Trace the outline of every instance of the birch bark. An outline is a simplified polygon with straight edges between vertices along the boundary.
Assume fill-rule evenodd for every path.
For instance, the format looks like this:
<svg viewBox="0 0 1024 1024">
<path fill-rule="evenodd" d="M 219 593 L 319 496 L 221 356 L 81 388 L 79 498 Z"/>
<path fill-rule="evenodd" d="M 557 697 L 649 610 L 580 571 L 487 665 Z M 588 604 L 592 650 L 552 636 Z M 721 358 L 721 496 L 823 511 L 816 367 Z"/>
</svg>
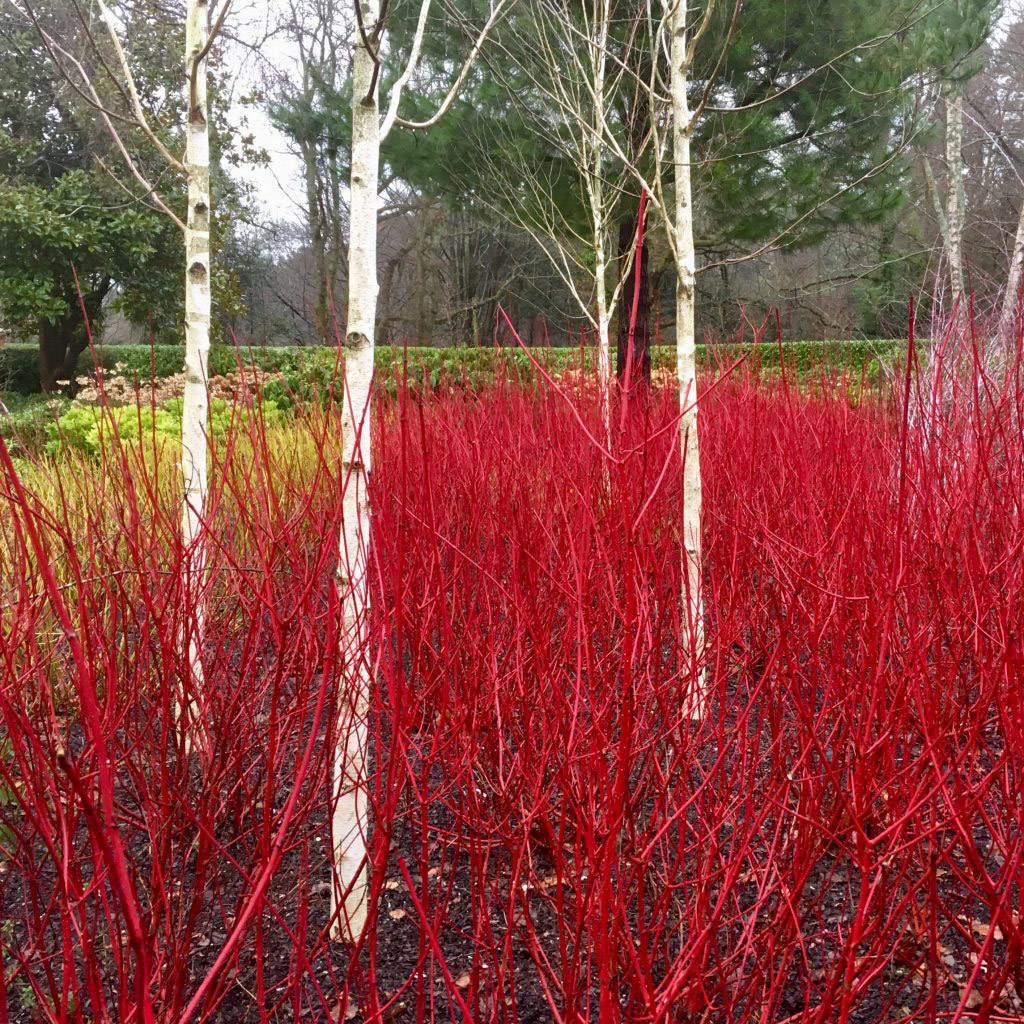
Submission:
<svg viewBox="0 0 1024 1024">
<path fill-rule="evenodd" d="M 370 507 L 366 493 L 371 471 L 371 402 L 377 293 L 377 218 L 380 139 L 381 134 L 375 56 L 369 48 L 380 16 L 379 0 L 359 0 L 363 32 L 357 24 L 354 35 L 352 147 L 348 310 L 345 340 L 345 395 L 343 451 L 344 495 L 337 585 L 343 609 L 342 656 L 344 674 L 334 768 L 334 808 L 332 830 L 337 878 L 332 890 L 335 936 L 355 940 L 365 925 L 367 909 L 366 812 L 363 788 L 367 735 L 366 720 L 370 681 L 367 650 L 369 595 L 367 572 L 370 540 Z"/>
<path fill-rule="evenodd" d="M 591 143 L 593 168 L 590 186 L 595 253 L 595 275 L 598 328 L 598 369 L 603 421 L 607 443 L 610 448 L 611 438 L 609 316 L 607 289 L 607 247 L 608 229 L 604 195 L 604 137 L 606 128 L 605 85 L 610 13 L 608 0 L 595 0 L 595 38 L 590 44 L 593 81 L 594 123 Z"/>
<path fill-rule="evenodd" d="M 604 207 L 603 186 L 600 175 L 600 161 L 601 149 L 598 143 L 594 156 L 596 166 L 594 176 L 589 187 L 594 234 L 594 254 L 595 296 L 598 342 L 597 361 L 602 418 L 606 444 L 611 445 L 611 419 L 610 388 L 611 384 L 609 326 L 609 306 L 607 290 L 607 237 L 606 212 Z"/>
<path fill-rule="evenodd" d="M 945 138 L 947 173 L 947 197 L 946 222 L 948 234 L 947 247 L 952 302 L 962 307 L 964 302 L 965 282 L 963 262 L 963 235 L 966 203 L 964 183 L 963 144 L 963 99 L 962 86 L 957 83 L 949 83 L 944 87 L 947 124 Z M 960 315 L 965 314 L 966 310 L 960 309 Z"/>
<path fill-rule="evenodd" d="M 703 654 L 704 640 L 701 557 L 701 481 L 699 461 L 695 350 L 695 264 L 691 172 L 691 114 L 688 101 L 688 0 L 677 0 L 672 14 L 670 58 L 671 65 L 670 82 L 673 130 L 673 156 L 675 168 L 674 248 L 677 274 L 676 297 L 676 362 L 680 408 L 679 442 L 683 464 L 682 565 L 683 599 L 687 614 L 688 652 L 695 667 Z M 704 713 L 704 693 L 698 692 L 692 713 L 698 718 Z"/>
<path fill-rule="evenodd" d="M 1024 202 L 1022 202 L 1013 249 L 1011 256 L 1006 288 L 1001 311 L 999 327 L 1001 335 L 1006 336 L 1012 333 L 1018 317 L 1022 276 L 1024 269 Z"/>
<path fill-rule="evenodd" d="M 343 685 L 337 717 L 339 732 L 334 751 L 332 834 L 335 882 L 332 886 L 332 934 L 353 941 L 364 931 L 368 912 L 367 815 L 365 806 L 367 723 L 371 680 L 368 620 L 370 605 L 369 575 L 371 512 L 367 490 L 371 474 L 371 399 L 378 290 L 377 271 L 377 224 L 380 152 L 381 142 L 396 124 L 416 128 L 431 127 L 454 101 L 490 30 L 513 0 L 498 0 L 443 101 L 430 119 L 414 123 L 398 117 L 403 89 L 413 76 L 418 62 L 432 0 L 422 0 L 416 30 L 405 67 L 393 85 L 385 118 L 381 121 L 378 84 L 383 36 L 381 0 L 357 0 L 357 20 L 353 31 L 352 126 L 348 307 L 345 338 L 342 520 L 337 584 L 343 609 L 342 644 Z"/>
<path fill-rule="evenodd" d="M 184 235 L 185 253 L 185 375 L 182 428 L 182 466 L 184 493 L 182 516 L 182 538 L 185 554 L 185 642 L 191 679 L 191 695 L 185 698 L 185 737 L 191 734 L 189 719 L 195 715 L 195 696 L 203 687 L 202 645 L 205 615 L 202 591 L 207 558 L 203 524 L 208 491 L 207 468 L 208 370 L 211 312 L 209 133 L 207 91 L 208 6 L 206 0 L 189 0 L 186 25 L 185 61 L 188 101 L 185 158 L 188 192 L 188 204 Z"/>
</svg>

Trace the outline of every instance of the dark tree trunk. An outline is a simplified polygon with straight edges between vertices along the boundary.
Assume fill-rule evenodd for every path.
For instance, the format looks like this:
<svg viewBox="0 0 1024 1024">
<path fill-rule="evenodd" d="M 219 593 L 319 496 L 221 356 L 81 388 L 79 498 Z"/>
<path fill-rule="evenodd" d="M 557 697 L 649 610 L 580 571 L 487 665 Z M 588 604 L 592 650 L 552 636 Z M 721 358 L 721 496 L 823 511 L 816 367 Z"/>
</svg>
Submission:
<svg viewBox="0 0 1024 1024">
<path fill-rule="evenodd" d="M 68 301 L 68 313 L 56 320 L 41 320 L 39 333 L 40 349 L 40 379 L 42 391 L 47 393 L 55 391 L 74 380 L 80 355 L 89 345 L 89 334 L 79 300 L 76 296 Z M 108 285 L 90 294 L 84 300 L 90 327 L 94 329 L 98 326 L 104 297 L 109 289 Z"/>
<path fill-rule="evenodd" d="M 620 381 L 624 380 L 630 346 L 631 323 L 635 302 L 636 312 L 632 341 L 632 364 L 629 368 L 630 387 L 649 387 L 651 378 L 652 294 L 649 273 L 649 251 L 645 231 L 640 249 L 620 292 L 617 307 L 616 372 Z M 643 98 L 641 90 L 637 90 L 627 101 L 623 114 L 628 134 L 631 153 L 637 158 L 642 153 L 650 127 L 650 108 Z M 618 248 L 619 266 L 623 267 L 636 247 L 640 203 L 631 202 L 625 195 L 618 209 Z M 638 50 L 635 38 L 630 34 L 623 52 L 624 66 L 634 67 L 641 81 L 645 81 L 650 69 L 650 54 L 645 48 Z M 632 11 L 638 25 L 642 17 L 637 11 Z"/>
<path fill-rule="evenodd" d="M 630 345 L 630 331 L 635 295 L 636 299 L 636 317 L 632 348 L 633 359 L 629 377 L 631 386 L 651 384 L 651 290 L 648 245 L 644 239 L 638 258 L 634 260 L 629 274 L 619 294 L 617 314 L 616 371 L 619 380 L 624 381 Z M 618 254 L 621 261 L 627 260 L 636 243 L 636 212 L 632 211 L 621 217 L 619 223 Z"/>
<path fill-rule="evenodd" d="M 47 393 L 58 389 L 61 383 L 70 381 L 73 377 L 77 366 L 78 358 L 84 346 L 80 344 L 83 333 L 69 315 L 55 321 L 40 321 L 40 377 L 42 390 Z"/>
</svg>

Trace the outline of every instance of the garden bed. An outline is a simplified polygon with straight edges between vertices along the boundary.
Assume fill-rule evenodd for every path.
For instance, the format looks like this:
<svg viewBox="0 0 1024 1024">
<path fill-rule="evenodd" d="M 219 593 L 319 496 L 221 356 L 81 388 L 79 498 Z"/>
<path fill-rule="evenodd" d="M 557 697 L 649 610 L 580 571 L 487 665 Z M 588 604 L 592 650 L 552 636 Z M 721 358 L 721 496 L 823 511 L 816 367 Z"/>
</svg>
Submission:
<svg viewBox="0 0 1024 1024">
<path fill-rule="evenodd" d="M 258 416 L 233 421 L 239 436 L 214 453 L 204 683 L 190 680 L 179 639 L 194 623 L 183 593 L 171 456 L 153 461 L 136 441 L 106 447 L 37 504 L 4 470 L 8 521 L 20 524 L 0 550 L 5 818 L 1 950 L 9 1011 L 14 1019 L 136 1020 L 147 1003 L 160 1020 L 293 1020 L 875 1022 L 1020 1017 L 1024 992 L 1020 878 L 1024 860 L 1022 659 L 1024 451 L 1014 397 L 1024 394 L 1020 372 L 931 420 L 924 395 L 860 401 L 742 373 L 727 384 L 706 379 L 701 418 L 707 651 L 692 659 L 681 588 L 675 395 L 636 396 L 610 452 L 601 452 L 600 401 L 586 380 L 541 390 L 508 385 L 381 397 L 374 429 L 374 577 L 367 649 L 339 651 L 340 606 L 332 581 L 342 497 L 337 411 L 298 407 L 290 420 L 262 433 Z M 331 744 L 353 721 L 344 686 L 357 656 L 372 658 L 366 782 L 372 871 L 369 926 L 358 954 L 328 936 Z M 174 708 L 197 701 L 205 756 L 184 757 Z M 111 815 L 97 818 L 108 784 Z"/>
</svg>

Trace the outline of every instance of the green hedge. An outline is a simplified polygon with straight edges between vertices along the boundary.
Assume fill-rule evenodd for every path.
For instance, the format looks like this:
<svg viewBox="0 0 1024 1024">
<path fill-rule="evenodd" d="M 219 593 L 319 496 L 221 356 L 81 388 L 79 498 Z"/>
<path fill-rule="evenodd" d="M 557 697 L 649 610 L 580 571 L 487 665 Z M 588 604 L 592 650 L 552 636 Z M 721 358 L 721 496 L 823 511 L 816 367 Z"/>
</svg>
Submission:
<svg viewBox="0 0 1024 1024">
<path fill-rule="evenodd" d="M 38 346 L 22 344 L 7 344 L 0 347 L 0 392 L 8 392 L 24 394 L 37 394 L 41 391 L 40 380 L 39 351 Z"/>
<path fill-rule="evenodd" d="M 434 386 L 444 377 L 476 379 L 492 375 L 498 366 L 528 379 L 534 375 L 531 360 L 521 349 L 453 348 L 408 348 L 409 376 L 417 380 L 426 374 Z M 305 347 L 239 348 L 218 345 L 210 353 L 210 376 L 222 375 L 236 368 L 238 359 L 269 371 L 281 371 L 295 378 L 292 385 L 322 386 L 334 376 L 337 349 Z M 897 358 L 905 342 L 856 340 L 852 341 L 791 341 L 781 345 L 786 368 L 800 375 L 822 368 L 858 372 L 878 359 Z M 122 363 L 126 372 L 141 379 L 162 378 L 182 371 L 184 355 L 181 345 L 127 345 L 102 347 L 99 363 L 109 370 Z M 0 391 L 32 394 L 41 391 L 37 347 L 26 344 L 10 344 L 0 348 Z M 779 369 L 779 345 L 742 346 L 730 345 L 698 346 L 698 362 L 702 365 L 728 365 L 745 350 L 749 362 L 767 370 Z M 567 348 L 531 349 L 534 359 L 554 372 L 577 363 L 580 350 Z M 379 373 L 390 373 L 401 364 L 403 349 L 392 346 L 377 346 L 376 363 Z M 674 348 L 655 348 L 652 361 L 655 367 L 674 365 Z M 80 362 L 81 374 L 91 372 L 91 358 L 87 352 Z M 593 362 L 594 350 L 585 350 L 588 367 Z"/>
<path fill-rule="evenodd" d="M 39 451 L 46 440 L 46 427 L 67 409 L 71 402 L 64 398 L 49 398 L 41 394 L 28 394 L 0 391 L 0 436 L 16 456 L 23 448 L 28 451 Z"/>
</svg>

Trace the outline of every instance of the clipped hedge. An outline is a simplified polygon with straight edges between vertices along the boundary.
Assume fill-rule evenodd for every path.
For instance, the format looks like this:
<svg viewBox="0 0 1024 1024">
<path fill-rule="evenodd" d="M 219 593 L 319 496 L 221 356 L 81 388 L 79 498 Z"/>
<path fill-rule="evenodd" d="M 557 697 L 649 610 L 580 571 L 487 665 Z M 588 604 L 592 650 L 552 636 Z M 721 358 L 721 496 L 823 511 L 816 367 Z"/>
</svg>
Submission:
<svg viewBox="0 0 1024 1024">
<path fill-rule="evenodd" d="M 39 451 L 46 440 L 46 426 L 54 421 L 70 404 L 69 399 L 58 397 L 48 397 L 41 394 L 24 394 L 12 391 L 0 391 L 0 436 L 15 455 L 23 451 Z"/>
<path fill-rule="evenodd" d="M 40 376 L 40 358 L 38 346 L 25 344 L 5 344 L 0 347 L 0 392 L 7 392 L 23 394 L 37 394 L 41 391 Z"/>
<path fill-rule="evenodd" d="M 507 372 L 529 379 L 535 374 L 529 357 L 519 348 L 464 347 L 432 348 L 408 348 L 410 378 L 421 379 L 425 374 L 434 387 L 443 378 L 475 380 L 493 375 L 500 365 Z M 219 345 L 210 351 L 210 376 L 222 375 L 235 369 L 239 360 L 268 371 L 280 371 L 294 376 L 294 382 L 317 388 L 332 381 L 338 350 L 324 347 L 279 347 L 237 348 Z M 863 367 L 872 368 L 876 361 L 898 357 L 906 342 L 899 341 L 785 341 L 781 347 L 786 368 L 801 376 L 819 369 L 860 372 Z M 168 377 L 182 371 L 184 356 L 182 345 L 125 345 L 100 348 L 99 363 L 109 371 L 121 363 L 125 373 L 143 379 Z M 38 348 L 29 344 L 10 344 L 0 347 L 0 390 L 32 395 L 40 391 Z M 710 346 L 698 345 L 698 364 L 727 366 L 746 350 L 750 364 L 770 371 L 779 367 L 779 345 L 762 342 L 761 346 L 728 344 Z M 578 363 L 579 348 L 539 348 L 530 350 L 537 362 L 555 372 Z M 395 346 L 376 347 L 377 371 L 390 374 L 401 364 L 403 349 Z M 665 346 L 653 350 L 652 361 L 655 368 L 674 366 L 674 348 Z M 80 373 L 92 370 L 88 352 L 80 360 Z M 588 366 L 592 365 L 594 349 L 584 350 Z"/>
</svg>

